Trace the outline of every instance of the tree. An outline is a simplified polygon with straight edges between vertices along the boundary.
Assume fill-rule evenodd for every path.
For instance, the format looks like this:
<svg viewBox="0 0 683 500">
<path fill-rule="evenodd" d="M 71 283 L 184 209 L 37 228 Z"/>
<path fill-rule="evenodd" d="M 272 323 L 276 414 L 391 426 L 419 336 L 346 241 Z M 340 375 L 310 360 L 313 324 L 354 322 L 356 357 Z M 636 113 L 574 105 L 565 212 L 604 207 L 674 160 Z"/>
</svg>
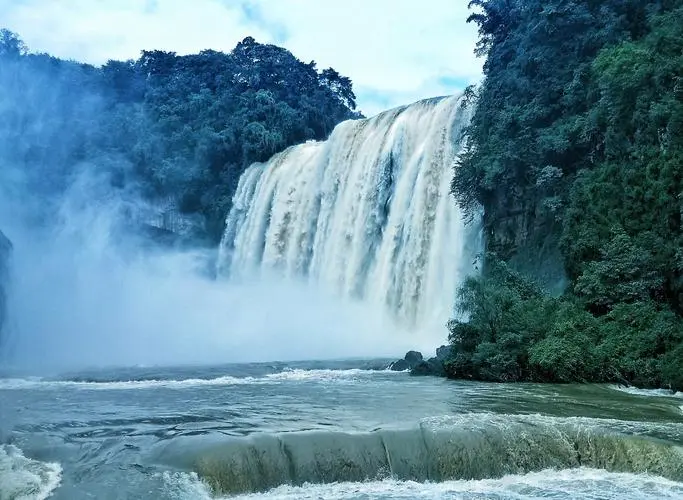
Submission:
<svg viewBox="0 0 683 500">
<path fill-rule="evenodd" d="M 210 50 L 186 56 L 159 50 L 143 51 L 138 61 L 109 61 L 99 68 L 40 54 L 29 54 L 17 36 L 6 30 L 0 32 L 0 131 L 9 144 L 0 150 L 1 160 L 21 165 L 42 193 L 63 190 L 77 170 L 86 164 L 97 164 L 119 189 L 138 189 L 151 203 L 192 219 L 195 228 L 193 236 L 215 243 L 220 239 L 233 194 L 241 174 L 252 162 L 263 161 L 289 146 L 312 139 L 324 139 L 340 121 L 357 117 L 351 81 L 331 69 L 318 73 L 314 63 L 305 64 L 284 48 L 260 43 L 248 36 L 228 54 Z"/>
<path fill-rule="evenodd" d="M 25 55 L 27 51 L 26 45 L 24 43 L 19 37 L 18 35 L 6 29 L 0 29 L 0 57 L 5 58 L 14 58 Z"/>
</svg>

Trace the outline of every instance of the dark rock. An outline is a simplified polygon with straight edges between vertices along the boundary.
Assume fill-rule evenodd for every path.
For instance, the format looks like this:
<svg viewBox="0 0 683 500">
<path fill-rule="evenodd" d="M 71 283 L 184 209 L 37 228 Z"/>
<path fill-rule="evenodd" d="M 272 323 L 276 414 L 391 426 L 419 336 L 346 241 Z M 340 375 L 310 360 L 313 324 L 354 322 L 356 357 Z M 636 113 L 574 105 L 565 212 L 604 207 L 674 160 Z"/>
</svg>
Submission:
<svg viewBox="0 0 683 500">
<path fill-rule="evenodd" d="M 427 363 L 429 364 L 432 370 L 432 374 L 436 376 L 444 377 L 447 375 L 444 366 L 443 361 L 435 357 L 428 359 Z"/>
<path fill-rule="evenodd" d="M 441 346 L 436 349 L 436 358 L 442 362 L 443 362 L 450 357 L 451 351 L 451 346 L 445 345 Z"/>
<path fill-rule="evenodd" d="M 405 359 L 401 359 L 394 362 L 390 365 L 389 369 L 393 371 L 403 371 L 407 370 L 411 368 L 410 364 Z"/>
<path fill-rule="evenodd" d="M 432 375 L 431 368 L 430 364 L 426 361 L 422 361 L 411 369 L 411 375 L 423 376 L 427 376 Z"/>
<path fill-rule="evenodd" d="M 434 376 L 445 377 L 446 373 L 442 361 L 434 357 L 419 363 L 411 369 L 411 375 L 422 376 Z"/>
<path fill-rule="evenodd" d="M 404 357 L 405 361 L 407 361 L 411 368 L 423 361 L 423 357 L 421 353 L 417 351 L 408 351 Z"/>
</svg>

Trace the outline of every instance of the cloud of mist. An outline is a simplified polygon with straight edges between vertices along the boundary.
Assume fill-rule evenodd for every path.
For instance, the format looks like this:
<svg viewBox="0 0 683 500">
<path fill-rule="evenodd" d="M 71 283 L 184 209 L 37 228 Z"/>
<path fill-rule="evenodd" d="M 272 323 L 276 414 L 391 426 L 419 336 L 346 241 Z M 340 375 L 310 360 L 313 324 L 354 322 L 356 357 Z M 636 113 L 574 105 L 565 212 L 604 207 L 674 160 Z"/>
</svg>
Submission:
<svg viewBox="0 0 683 500">
<path fill-rule="evenodd" d="M 104 124 L 108 100 L 99 94 L 94 69 L 69 63 L 61 65 L 46 56 L 30 56 L 30 64 L 3 61 L 0 65 L 0 228 L 13 242 L 8 303 L 8 321 L 0 339 L 0 370 L 27 369 L 35 372 L 107 365 L 140 365 L 290 360 L 399 355 L 411 348 L 432 349 L 445 333 L 440 328 L 438 338 L 401 331 L 384 313 L 358 303 L 347 302 L 301 283 L 266 278 L 238 283 L 212 279 L 211 271 L 217 252 L 215 248 L 185 246 L 178 248 L 153 242 L 143 228 L 160 208 L 143 196 L 132 166 L 111 142 L 117 139 Z M 74 88 L 74 81 L 88 83 L 87 88 Z"/>
<path fill-rule="evenodd" d="M 214 249 L 173 249 L 152 245 L 124 224 L 124 215 L 140 200 L 126 199 L 123 193 L 112 192 L 102 179 L 85 172 L 63 195 L 56 208 L 55 219 L 47 224 L 25 224 L 33 219 L 21 202 L 32 197 L 28 192 L 18 199 L 0 195 L 0 225 L 14 243 L 8 331 L 1 361 L 5 366 L 37 371 L 108 365 L 138 365 L 235 362 L 397 355 L 413 346 L 415 338 L 407 334 L 404 340 L 387 319 L 360 304 L 346 303 L 301 284 L 271 280 L 235 284 L 211 279 L 206 272 L 214 256 Z"/>
<path fill-rule="evenodd" d="M 215 256 L 215 249 L 175 249 L 153 245 L 131 226 L 127 213 L 149 209 L 133 192 L 112 189 L 106 175 L 97 174 L 97 164 L 85 169 L 56 200 L 36 199 L 15 169 L 3 168 L 3 187 L 0 191 L 0 227 L 14 243 L 9 302 L 9 321 L 0 361 L 6 368 L 27 369 L 35 372 L 107 365 L 140 365 L 264 361 L 398 355 L 415 346 L 415 337 L 405 332 L 403 336 L 387 318 L 361 304 L 346 302 L 302 284 L 268 279 L 237 284 L 213 280 L 207 272 Z"/>
</svg>

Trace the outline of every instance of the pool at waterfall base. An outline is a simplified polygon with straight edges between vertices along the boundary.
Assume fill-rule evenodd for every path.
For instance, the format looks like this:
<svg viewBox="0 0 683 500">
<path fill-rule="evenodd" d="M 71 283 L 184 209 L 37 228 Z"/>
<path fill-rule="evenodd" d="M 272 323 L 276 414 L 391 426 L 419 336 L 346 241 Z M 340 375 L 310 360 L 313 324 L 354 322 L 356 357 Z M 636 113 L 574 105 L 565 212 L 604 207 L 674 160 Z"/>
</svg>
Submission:
<svg viewBox="0 0 683 500">
<path fill-rule="evenodd" d="M 392 498 L 501 499 L 547 498 L 560 499 L 683 498 L 683 397 L 663 391 L 645 391 L 602 385 L 491 384 L 422 377 L 386 370 L 386 359 L 318 362 L 282 362 L 202 367 L 141 367 L 92 370 L 40 378 L 14 374 L 0 379 L 0 499 L 158 498 L 165 499 L 260 498 L 388 499 Z"/>
</svg>

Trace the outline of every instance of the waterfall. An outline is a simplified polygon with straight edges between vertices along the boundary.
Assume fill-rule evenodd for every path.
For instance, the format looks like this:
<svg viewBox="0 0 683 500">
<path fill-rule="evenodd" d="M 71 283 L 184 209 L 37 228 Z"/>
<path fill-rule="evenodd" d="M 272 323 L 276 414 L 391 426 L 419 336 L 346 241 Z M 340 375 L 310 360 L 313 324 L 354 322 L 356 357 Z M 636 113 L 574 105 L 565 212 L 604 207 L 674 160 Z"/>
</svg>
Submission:
<svg viewBox="0 0 683 500">
<path fill-rule="evenodd" d="M 463 133 L 472 112 L 463 107 L 461 97 L 453 96 L 426 100 L 384 112 L 370 119 L 346 121 L 338 125 L 327 140 L 294 146 L 274 156 L 268 162 L 251 165 L 241 177 L 227 221 L 220 248 L 218 273 L 237 279 L 273 272 L 287 278 L 302 279 L 340 295 L 383 307 L 402 325 L 412 329 L 436 326 L 441 329 L 451 316 L 456 289 L 467 273 L 471 272 L 477 228 L 466 226 L 450 191 L 454 162 L 463 146 Z"/>
</svg>

